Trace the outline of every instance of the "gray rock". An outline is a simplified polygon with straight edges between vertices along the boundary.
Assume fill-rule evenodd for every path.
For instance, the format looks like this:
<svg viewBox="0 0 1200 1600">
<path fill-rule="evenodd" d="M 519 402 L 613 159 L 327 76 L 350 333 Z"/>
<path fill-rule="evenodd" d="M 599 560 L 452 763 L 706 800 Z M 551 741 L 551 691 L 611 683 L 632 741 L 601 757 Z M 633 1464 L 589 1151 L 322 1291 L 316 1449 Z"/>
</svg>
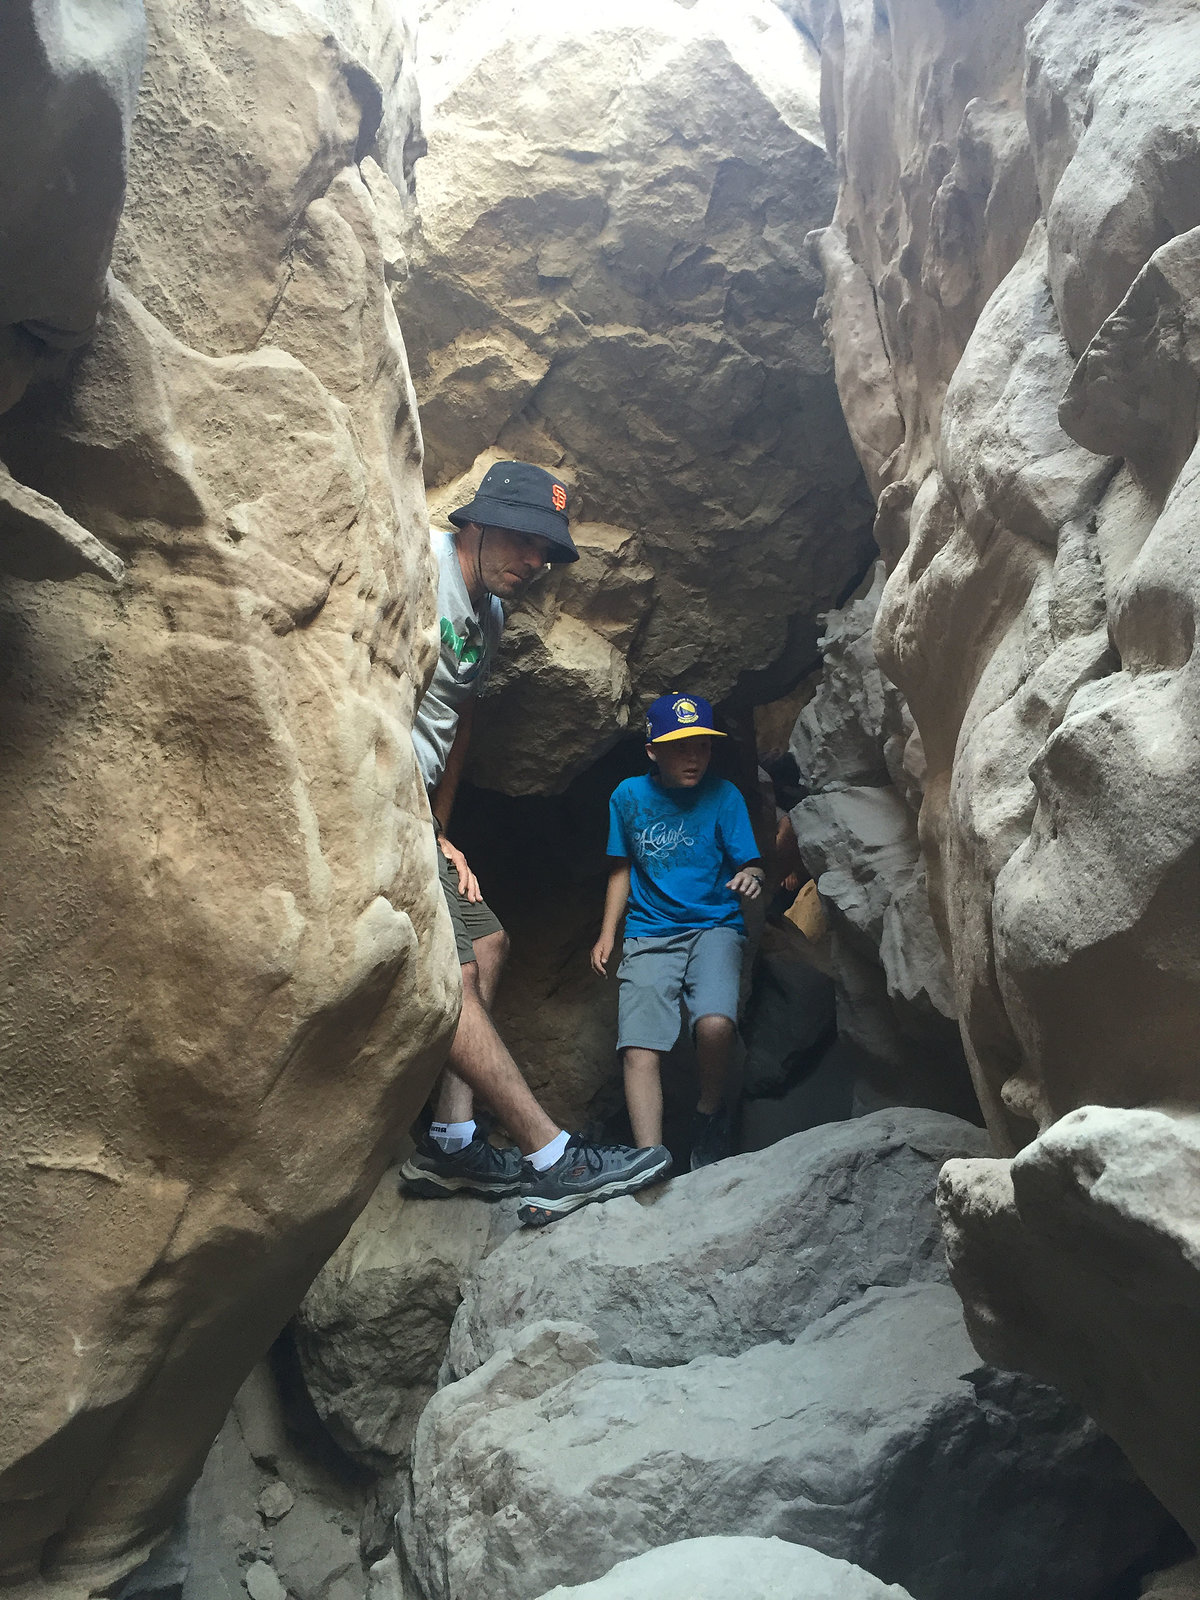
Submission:
<svg viewBox="0 0 1200 1600">
<path fill-rule="evenodd" d="M 772 1538 L 708 1537 L 683 1541 L 654 1550 L 619 1564 L 608 1575 L 580 1587 L 556 1588 L 541 1600 L 653 1600 L 798 1600 L 910 1600 L 905 1590 L 883 1583 L 862 1570 L 808 1548 Z"/>
<path fill-rule="evenodd" d="M 279 1521 L 291 1511 L 295 1503 L 295 1497 L 288 1485 L 281 1480 L 277 1480 L 264 1487 L 257 1500 L 257 1509 L 265 1522 L 272 1523 Z"/>
<path fill-rule="evenodd" d="M 396 1170 L 389 1171 L 341 1246 L 318 1275 L 294 1320 L 294 1336 L 305 1382 L 318 1414 L 342 1449 L 368 1466 L 385 1470 L 405 1461 L 420 1412 L 435 1389 L 464 1279 L 495 1244 L 517 1226 L 515 1202 L 492 1205 L 466 1196 L 435 1201 L 412 1200 L 398 1192 Z"/>
<path fill-rule="evenodd" d="M 642 1204 L 630 1197 L 587 1209 L 542 1234 L 515 1234 L 481 1265 L 468 1284 L 452 1331 L 450 1358 L 456 1373 L 469 1373 L 505 1345 L 528 1317 L 564 1319 L 587 1324 L 607 1357 L 650 1367 L 674 1365 L 708 1353 L 732 1356 L 764 1341 L 793 1337 L 812 1322 L 873 1284 L 897 1285 L 943 1278 L 945 1270 L 933 1199 L 938 1170 L 951 1155 L 991 1150 L 983 1131 L 939 1113 L 903 1109 L 810 1130 L 765 1150 L 676 1178 Z"/>
<path fill-rule="evenodd" d="M 413 1455 L 413 1504 L 401 1527 L 407 1556 L 430 1600 L 467 1600 L 485 1588 L 491 1600 L 530 1600 L 556 1583 L 590 1582 L 622 1560 L 661 1544 L 711 1534 L 774 1535 L 858 1564 L 928 1600 L 1013 1600 L 1033 1594 L 1087 1600 L 1152 1547 L 1166 1517 L 1106 1438 L 1053 1391 L 1029 1379 L 979 1368 L 951 1289 L 930 1283 L 901 1289 L 875 1289 L 824 1317 L 789 1343 L 762 1344 L 735 1357 L 703 1356 L 685 1365 L 651 1371 L 603 1361 L 584 1328 L 537 1322 L 467 1379 L 440 1391 L 422 1417 Z"/>
<path fill-rule="evenodd" d="M 251 1564 L 246 1573 L 245 1585 L 251 1600 L 287 1600 L 287 1590 L 271 1566 L 260 1560 Z"/>
</svg>

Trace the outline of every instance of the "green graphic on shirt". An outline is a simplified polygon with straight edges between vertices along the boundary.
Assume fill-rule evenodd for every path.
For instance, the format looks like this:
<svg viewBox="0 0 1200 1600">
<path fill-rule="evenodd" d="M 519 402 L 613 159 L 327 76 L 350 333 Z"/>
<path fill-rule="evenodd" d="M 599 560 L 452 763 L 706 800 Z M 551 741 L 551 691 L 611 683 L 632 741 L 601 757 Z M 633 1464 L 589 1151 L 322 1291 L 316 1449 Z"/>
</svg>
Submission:
<svg viewBox="0 0 1200 1600">
<path fill-rule="evenodd" d="M 449 619 L 443 616 L 440 620 L 440 636 L 443 642 L 450 647 L 459 661 L 466 665 L 474 665 L 482 654 L 483 648 L 481 643 L 468 643 L 466 639 L 458 635 Z"/>
</svg>

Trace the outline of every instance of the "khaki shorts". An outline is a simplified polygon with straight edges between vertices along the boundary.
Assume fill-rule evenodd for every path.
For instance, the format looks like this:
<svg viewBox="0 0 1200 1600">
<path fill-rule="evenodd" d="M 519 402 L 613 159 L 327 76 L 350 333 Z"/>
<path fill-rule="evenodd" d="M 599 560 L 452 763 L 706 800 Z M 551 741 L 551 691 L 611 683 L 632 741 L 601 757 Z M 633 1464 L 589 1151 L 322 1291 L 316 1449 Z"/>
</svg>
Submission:
<svg viewBox="0 0 1200 1600">
<path fill-rule="evenodd" d="M 476 960 L 472 941 L 504 930 L 501 923 L 485 902 L 472 902 L 459 893 L 457 873 L 438 845 L 437 850 L 440 880 L 453 926 L 459 961 L 464 965 Z"/>
<path fill-rule="evenodd" d="M 681 1030 L 681 1001 L 693 1030 L 699 1017 L 716 1013 L 736 1022 L 745 934 L 739 929 L 725 926 L 670 935 L 626 938 L 623 944 L 623 958 L 618 969 L 618 1050 L 633 1046 L 665 1053 L 672 1048 Z"/>
</svg>

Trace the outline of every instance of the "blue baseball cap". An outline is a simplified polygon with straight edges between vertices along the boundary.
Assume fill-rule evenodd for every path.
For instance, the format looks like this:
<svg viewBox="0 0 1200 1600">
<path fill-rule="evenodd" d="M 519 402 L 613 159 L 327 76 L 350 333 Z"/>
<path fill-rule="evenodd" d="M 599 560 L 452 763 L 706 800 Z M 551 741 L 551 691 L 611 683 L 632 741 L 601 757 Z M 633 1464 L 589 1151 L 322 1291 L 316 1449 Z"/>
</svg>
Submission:
<svg viewBox="0 0 1200 1600">
<path fill-rule="evenodd" d="M 727 737 L 713 726 L 713 711 L 709 702 L 701 697 L 673 693 L 659 697 L 649 706 L 646 717 L 646 734 L 648 743 L 659 743 L 698 736 Z"/>
</svg>

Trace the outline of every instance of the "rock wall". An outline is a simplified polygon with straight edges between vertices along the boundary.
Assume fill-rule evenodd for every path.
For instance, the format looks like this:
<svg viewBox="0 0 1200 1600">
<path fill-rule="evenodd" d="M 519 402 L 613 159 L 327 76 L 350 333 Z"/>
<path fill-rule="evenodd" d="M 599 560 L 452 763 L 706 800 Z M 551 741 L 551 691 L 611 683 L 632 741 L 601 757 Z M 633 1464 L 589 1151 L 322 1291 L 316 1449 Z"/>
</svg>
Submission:
<svg viewBox="0 0 1200 1600">
<path fill-rule="evenodd" d="M 1189 1207 L 1180 1185 L 1198 1099 L 1193 1053 L 1200 1003 L 1195 876 L 1200 854 L 1195 718 L 1197 296 L 1200 291 L 1200 13 L 1183 0 L 1025 3 L 835 0 L 822 23 L 823 116 L 841 180 L 835 221 L 820 239 L 829 330 L 847 422 L 879 503 L 876 531 L 890 570 L 873 636 L 881 667 L 906 695 L 927 760 L 920 829 L 936 922 L 952 963 L 956 1004 L 980 1100 L 1000 1148 L 1028 1147 L 1013 1164 L 956 1167 L 947 1177 L 946 1201 L 957 1274 L 979 1346 L 993 1358 L 1051 1375 L 1087 1403 L 1195 1537 L 1200 1530 L 1195 1426 L 1174 1400 L 1195 1385 L 1175 1328 L 1145 1326 L 1117 1288 L 1135 1265 L 1143 1303 L 1181 1305 L 1193 1294 L 1194 1264 L 1178 1245 Z M 1066 1239 L 1076 1242 L 1071 1279 L 1062 1272 Z"/>
<path fill-rule="evenodd" d="M 458 971 L 434 872 L 433 840 L 407 731 L 436 649 L 418 421 L 388 284 L 403 269 L 401 194 L 419 131 L 412 119 L 411 15 L 386 4 L 155 0 L 107 309 L 95 337 L 65 373 L 42 373 L 0 420 L 0 461 L 44 516 L 57 515 L 117 552 L 125 583 L 37 584 L 38 570 L 0 580 L 0 1050 L 6 1071 L 0 1131 L 0 1581 L 74 1596 L 129 1569 L 172 1520 L 245 1374 L 269 1344 L 369 1194 L 399 1133 L 421 1101 L 456 1013 Z M 63 74 L 28 133 L 51 164 L 45 191 L 97 174 L 65 241 L 61 205 L 28 238 L 28 267 L 61 251 L 62 296 L 24 299 L 9 267 L 27 246 L 6 232 L 0 257 L 0 322 L 9 355 L 35 316 L 76 336 L 92 331 L 122 181 L 122 119 L 137 71 L 136 7 L 6 6 L 0 67 L 41 97 L 46 65 Z"/>
<path fill-rule="evenodd" d="M 398 296 L 422 408 L 432 509 L 452 510 L 491 459 L 518 454 L 550 465 L 571 484 L 580 562 L 551 576 L 513 622 L 488 714 L 478 722 L 472 773 L 483 786 L 513 793 L 556 793 L 614 742 L 650 697 L 685 684 L 713 699 L 770 700 L 789 687 L 815 656 L 816 613 L 851 589 L 870 559 L 869 511 L 813 312 L 821 283 L 803 249 L 806 232 L 827 222 L 834 204 L 833 168 L 818 143 L 816 54 L 765 0 L 741 6 L 624 0 L 597 13 L 508 6 L 498 0 L 442 0 L 423 26 L 423 81 L 430 152 L 416 170 L 420 222 L 411 275 Z"/>
<path fill-rule="evenodd" d="M 861 1048 L 874 1064 L 874 1091 L 898 1101 L 922 1104 L 966 1115 L 976 1114 L 960 1038 L 949 966 L 930 915 L 926 876 L 917 833 L 925 766 L 921 742 L 903 697 L 878 669 L 871 636 L 886 577 L 881 561 L 850 604 L 825 616 L 821 644 L 824 666 L 818 689 L 795 723 L 789 747 L 808 795 L 790 812 L 797 843 L 830 918 L 839 1032 Z"/>
</svg>

